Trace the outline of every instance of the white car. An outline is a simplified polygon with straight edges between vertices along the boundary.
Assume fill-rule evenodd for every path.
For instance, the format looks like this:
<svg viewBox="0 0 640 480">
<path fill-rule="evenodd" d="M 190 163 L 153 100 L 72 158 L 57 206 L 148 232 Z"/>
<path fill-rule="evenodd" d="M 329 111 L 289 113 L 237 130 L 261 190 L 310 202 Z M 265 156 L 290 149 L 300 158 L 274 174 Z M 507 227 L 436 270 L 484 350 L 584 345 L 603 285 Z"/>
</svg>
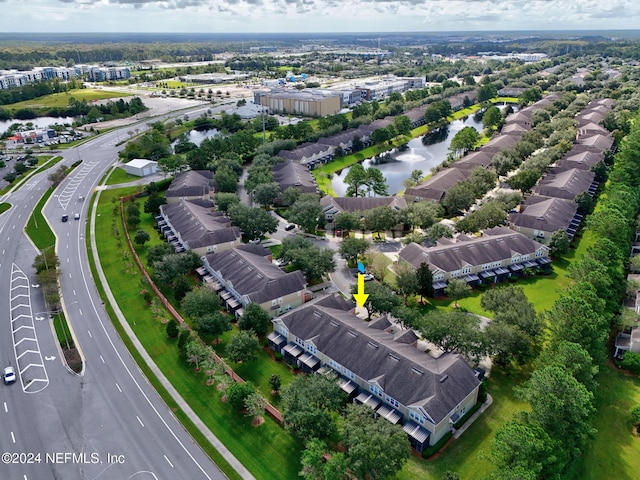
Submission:
<svg viewBox="0 0 640 480">
<path fill-rule="evenodd" d="M 74 219 L 77 220 L 81 219 L 80 218 L 80 214 L 79 213 L 75 213 L 74 215 Z"/>
<path fill-rule="evenodd" d="M 9 366 L 4 369 L 3 374 L 3 379 L 5 384 L 8 385 L 16 382 L 16 377 L 14 369 L 12 366 Z"/>
</svg>

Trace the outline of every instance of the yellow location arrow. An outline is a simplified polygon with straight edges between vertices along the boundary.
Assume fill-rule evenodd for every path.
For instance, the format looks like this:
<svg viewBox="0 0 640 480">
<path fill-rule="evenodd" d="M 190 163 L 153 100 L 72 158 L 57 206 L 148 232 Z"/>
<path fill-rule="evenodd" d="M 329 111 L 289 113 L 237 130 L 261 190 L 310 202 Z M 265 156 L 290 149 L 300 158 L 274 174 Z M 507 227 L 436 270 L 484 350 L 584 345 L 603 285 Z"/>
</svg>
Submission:
<svg viewBox="0 0 640 480">
<path fill-rule="evenodd" d="M 360 273 L 358 273 L 357 287 L 357 294 L 352 294 L 358 306 L 363 307 L 369 295 L 364 293 L 364 276 Z"/>
</svg>

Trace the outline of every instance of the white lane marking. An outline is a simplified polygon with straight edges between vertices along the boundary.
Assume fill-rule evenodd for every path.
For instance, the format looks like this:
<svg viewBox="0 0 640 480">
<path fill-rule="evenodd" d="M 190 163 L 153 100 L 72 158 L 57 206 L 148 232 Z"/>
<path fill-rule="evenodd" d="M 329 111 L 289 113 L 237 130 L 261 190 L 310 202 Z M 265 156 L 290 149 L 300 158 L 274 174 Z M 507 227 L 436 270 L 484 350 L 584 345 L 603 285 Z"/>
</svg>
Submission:
<svg viewBox="0 0 640 480">
<path fill-rule="evenodd" d="M 142 421 L 139 416 L 136 416 L 137 420 L 138 420 L 142 427 L 144 427 L 144 423 Z"/>
<path fill-rule="evenodd" d="M 174 467 L 174 466 L 171 462 L 166 455 L 163 455 L 165 459 L 169 464 L 173 469 Z"/>
<path fill-rule="evenodd" d="M 75 289 L 73 291 L 73 295 L 76 296 L 77 296 Z"/>
<path fill-rule="evenodd" d="M 80 310 L 79 308 L 79 313 L 82 317 L 83 315 L 81 308 Z"/>
<path fill-rule="evenodd" d="M 122 392 L 121 388 L 120 388 L 118 383 L 115 384 L 120 393 L 122 393 Z"/>
<path fill-rule="evenodd" d="M 90 332 L 89 330 L 87 331 L 90 338 L 92 338 L 91 330 Z"/>
<path fill-rule="evenodd" d="M 2 402 L 4 403 L 4 407 L 5 413 L 8 413 L 8 407 L 6 402 Z"/>
<path fill-rule="evenodd" d="M 11 430 L 10 434 L 11 433 L 12 442 L 15 443 L 16 443 L 16 441 L 14 433 Z"/>
<path fill-rule="evenodd" d="M 103 357 L 101 356 L 103 355 L 99 355 L 100 358 L 103 364 L 104 364 L 106 363 Z"/>
</svg>

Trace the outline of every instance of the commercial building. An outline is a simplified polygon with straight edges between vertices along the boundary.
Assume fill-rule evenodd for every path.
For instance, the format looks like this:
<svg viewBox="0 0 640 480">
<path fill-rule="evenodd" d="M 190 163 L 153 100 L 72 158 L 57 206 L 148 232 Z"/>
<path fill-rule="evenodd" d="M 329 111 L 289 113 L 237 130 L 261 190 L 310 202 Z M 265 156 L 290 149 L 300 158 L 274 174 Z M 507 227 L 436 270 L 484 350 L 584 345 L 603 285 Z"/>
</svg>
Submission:
<svg viewBox="0 0 640 480">
<path fill-rule="evenodd" d="M 341 108 L 341 95 L 328 91 L 313 91 L 315 92 L 300 91 L 274 90 L 270 92 L 256 92 L 254 96 L 254 103 L 268 108 L 271 113 L 278 113 L 300 115 L 314 117 L 332 115 L 337 114 Z"/>
</svg>

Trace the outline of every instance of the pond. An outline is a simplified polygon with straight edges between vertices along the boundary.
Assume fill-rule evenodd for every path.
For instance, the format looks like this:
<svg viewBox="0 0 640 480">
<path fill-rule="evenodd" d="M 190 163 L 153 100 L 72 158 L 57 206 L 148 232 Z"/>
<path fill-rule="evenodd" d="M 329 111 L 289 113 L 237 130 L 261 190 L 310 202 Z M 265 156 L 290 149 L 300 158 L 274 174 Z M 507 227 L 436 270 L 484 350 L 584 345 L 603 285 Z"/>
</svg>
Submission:
<svg viewBox="0 0 640 480">
<path fill-rule="evenodd" d="M 216 129 L 210 129 L 202 131 L 196 130 L 191 130 L 185 134 L 187 135 L 188 141 L 198 146 L 207 138 L 211 138 L 217 135 L 220 132 Z M 172 149 L 178 141 L 175 140 L 172 144 Z"/>
<path fill-rule="evenodd" d="M 415 138 L 408 142 L 404 147 L 392 150 L 381 155 L 386 158 L 379 163 L 375 158 L 364 160 L 363 165 L 366 168 L 373 166 L 381 170 L 388 186 L 389 195 L 393 195 L 404 189 L 403 181 L 409 178 L 412 170 L 421 170 L 426 176 L 432 168 L 438 166 L 446 159 L 451 141 L 455 134 L 463 128 L 470 126 L 482 132 L 482 122 L 470 116 L 463 119 L 453 121 L 446 127 L 438 132 Z M 343 182 L 350 168 L 346 168 L 339 173 L 332 176 L 332 187 L 337 196 L 344 196 L 348 186 Z"/>
<path fill-rule="evenodd" d="M 57 123 L 61 125 L 67 124 L 71 125 L 76 119 L 75 117 L 39 117 L 29 120 L 18 120 L 16 119 L 4 121 L 0 121 L 0 134 L 6 132 L 10 126 L 17 123 L 20 124 L 25 125 L 30 122 L 34 127 L 41 128 L 45 128 L 49 126 Z"/>
</svg>

